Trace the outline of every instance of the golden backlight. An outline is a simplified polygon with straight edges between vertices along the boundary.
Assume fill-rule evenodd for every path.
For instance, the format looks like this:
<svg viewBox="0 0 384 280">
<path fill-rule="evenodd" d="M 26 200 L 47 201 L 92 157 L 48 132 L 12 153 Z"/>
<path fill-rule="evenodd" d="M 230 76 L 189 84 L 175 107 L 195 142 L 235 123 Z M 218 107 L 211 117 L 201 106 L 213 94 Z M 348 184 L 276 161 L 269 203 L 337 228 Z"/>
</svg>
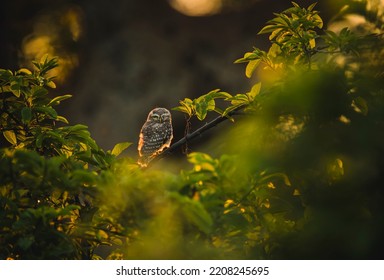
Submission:
<svg viewBox="0 0 384 280">
<path fill-rule="evenodd" d="M 176 10 L 183 14 L 187 15 L 188 16 L 207 16 L 219 13 L 221 11 L 222 5 L 222 0 L 169 0 L 170 5 Z"/>
</svg>

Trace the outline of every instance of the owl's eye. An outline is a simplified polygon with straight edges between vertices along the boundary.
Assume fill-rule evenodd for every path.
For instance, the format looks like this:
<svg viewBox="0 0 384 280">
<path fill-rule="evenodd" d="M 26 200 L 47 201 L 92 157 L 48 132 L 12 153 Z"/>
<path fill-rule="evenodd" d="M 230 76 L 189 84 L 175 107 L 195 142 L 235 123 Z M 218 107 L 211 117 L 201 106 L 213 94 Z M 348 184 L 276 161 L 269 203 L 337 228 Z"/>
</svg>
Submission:
<svg viewBox="0 0 384 280">
<path fill-rule="evenodd" d="M 160 116 L 157 114 L 153 114 L 152 117 L 154 120 L 159 120 Z"/>
</svg>

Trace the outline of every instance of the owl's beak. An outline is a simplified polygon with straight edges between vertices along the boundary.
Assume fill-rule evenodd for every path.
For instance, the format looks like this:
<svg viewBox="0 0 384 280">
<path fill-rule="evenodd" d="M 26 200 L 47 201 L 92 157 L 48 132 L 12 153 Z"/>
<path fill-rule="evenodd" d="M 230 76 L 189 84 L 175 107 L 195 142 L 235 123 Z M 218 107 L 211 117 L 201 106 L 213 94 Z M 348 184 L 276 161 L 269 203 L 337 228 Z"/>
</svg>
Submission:
<svg viewBox="0 0 384 280">
<path fill-rule="evenodd" d="M 163 121 L 163 120 L 162 116 L 159 116 L 160 123 L 164 122 Z"/>
</svg>

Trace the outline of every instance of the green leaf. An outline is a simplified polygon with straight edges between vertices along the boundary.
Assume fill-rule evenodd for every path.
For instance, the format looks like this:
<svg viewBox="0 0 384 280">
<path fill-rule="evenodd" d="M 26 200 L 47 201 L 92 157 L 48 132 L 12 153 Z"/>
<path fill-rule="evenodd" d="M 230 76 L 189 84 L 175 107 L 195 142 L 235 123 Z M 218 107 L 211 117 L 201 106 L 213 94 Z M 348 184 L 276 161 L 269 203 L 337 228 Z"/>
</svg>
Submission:
<svg viewBox="0 0 384 280">
<path fill-rule="evenodd" d="M 231 101 L 231 104 L 234 105 L 245 105 L 249 103 L 249 99 L 247 95 L 245 94 L 237 94 L 233 97 L 228 99 L 228 101 Z"/>
<path fill-rule="evenodd" d="M 301 7 L 297 4 L 298 3 L 291 1 L 293 2 L 291 2 L 294 7 L 299 8 Z"/>
<path fill-rule="evenodd" d="M 214 172 L 218 163 L 217 164 L 217 160 L 214 159 L 207 154 L 198 152 L 193 152 L 188 155 L 188 161 L 193 164 L 195 165 L 195 170 L 198 171 L 204 170 L 207 171 Z"/>
<path fill-rule="evenodd" d="M 289 27 L 291 23 L 291 19 L 286 16 L 287 15 L 281 14 L 275 14 L 277 17 L 269 21 L 268 23 L 272 23 L 275 24 L 280 27 L 283 28 Z"/>
<path fill-rule="evenodd" d="M 13 75 L 12 71 L 4 69 L 0 69 L 0 78 L 6 81 L 9 81 L 13 76 Z"/>
<path fill-rule="evenodd" d="M 32 117 L 32 113 L 31 108 L 27 107 L 25 107 L 21 110 L 22 122 L 25 123 L 29 123 Z"/>
<path fill-rule="evenodd" d="M 213 99 L 222 98 L 223 98 L 223 99 L 232 97 L 232 95 L 226 92 L 220 91 L 220 89 L 215 89 L 217 90 L 213 90 L 206 94 L 208 96 Z"/>
<path fill-rule="evenodd" d="M 193 152 L 188 155 L 188 161 L 194 164 L 197 164 L 203 162 L 201 161 L 205 161 L 210 160 L 208 161 L 214 160 L 208 154 L 196 152 Z"/>
<path fill-rule="evenodd" d="M 278 28 L 276 29 L 270 34 L 269 39 L 271 41 L 279 41 L 280 35 L 285 34 L 286 34 L 286 31 L 285 30 L 281 28 Z"/>
<path fill-rule="evenodd" d="M 207 115 L 208 111 L 213 111 L 215 108 L 215 102 L 210 96 L 206 94 L 194 100 L 196 115 L 200 121 L 205 119 L 206 115 Z"/>
<path fill-rule="evenodd" d="M 316 13 L 313 17 L 313 19 L 312 19 L 318 28 L 321 28 L 319 29 L 323 28 L 323 21 L 321 17 L 317 14 Z"/>
<path fill-rule="evenodd" d="M 46 83 L 46 87 L 47 86 L 54 89 L 55 87 L 56 89 L 56 85 L 53 81 L 49 81 Z"/>
<path fill-rule="evenodd" d="M 43 76 L 50 70 L 57 67 L 58 65 L 58 61 L 57 57 L 53 57 L 52 59 L 48 59 L 48 55 L 46 54 L 42 56 L 39 62 L 34 61 L 32 62 L 34 65 L 39 71 L 41 76 Z"/>
<path fill-rule="evenodd" d="M 124 143 L 119 143 L 115 145 L 111 152 L 111 154 L 117 156 L 119 155 L 133 143 L 127 142 L 122 142 Z"/>
<path fill-rule="evenodd" d="M 21 93 L 21 88 L 20 84 L 16 83 L 17 82 L 12 82 L 10 88 L 12 93 L 18 98 L 20 97 Z"/>
<path fill-rule="evenodd" d="M 245 72 L 246 77 L 251 78 L 252 75 L 261 61 L 260 59 L 256 59 L 256 60 L 249 61 L 246 67 Z"/>
<path fill-rule="evenodd" d="M 214 99 L 210 100 L 206 100 L 208 101 L 207 104 L 207 111 L 211 111 L 215 110 L 215 103 Z"/>
<path fill-rule="evenodd" d="M 312 11 L 316 5 L 317 3 L 316 2 L 312 4 L 307 8 L 308 11 Z"/>
<path fill-rule="evenodd" d="M 41 148 L 42 146 L 43 141 L 44 139 L 44 135 L 40 133 L 40 134 L 37 135 L 36 140 L 36 146 L 37 148 Z"/>
<path fill-rule="evenodd" d="M 190 116 L 192 115 L 192 109 L 190 107 L 180 106 L 176 106 L 178 107 L 173 107 L 172 110 L 181 112 L 186 114 Z"/>
<path fill-rule="evenodd" d="M 201 101 L 195 104 L 196 111 L 196 115 L 197 117 L 200 121 L 204 120 L 207 114 L 207 111 L 208 105 L 205 101 Z"/>
<path fill-rule="evenodd" d="M 268 25 L 264 27 L 257 33 L 260 34 L 270 33 L 273 32 L 276 28 L 280 28 L 278 26 L 274 25 Z"/>
<path fill-rule="evenodd" d="M 34 86 L 32 92 L 32 96 L 35 98 L 39 98 L 43 96 L 48 94 L 48 90 L 44 88 L 39 86 Z"/>
<path fill-rule="evenodd" d="M 246 53 L 245 53 L 243 58 L 238 59 L 233 63 L 243 63 L 248 62 L 250 61 L 258 58 L 257 54 L 253 52 L 248 52 Z"/>
<path fill-rule="evenodd" d="M 20 69 L 15 73 L 20 74 L 32 75 L 32 73 L 29 69 L 23 68 Z"/>
<path fill-rule="evenodd" d="M 55 120 L 58 121 L 62 122 L 66 124 L 69 124 L 68 120 L 64 117 L 62 116 L 57 116 Z"/>
<path fill-rule="evenodd" d="M 314 49 L 316 45 L 316 43 L 315 39 L 310 39 L 309 41 L 310 49 Z"/>
<path fill-rule="evenodd" d="M 87 130 L 88 128 L 88 126 L 81 124 L 77 124 L 69 127 L 66 127 L 67 130 L 71 132 L 73 132 L 83 130 Z"/>
<path fill-rule="evenodd" d="M 40 59 L 39 63 L 42 64 L 46 64 L 48 60 L 48 54 L 44 54 Z"/>
<path fill-rule="evenodd" d="M 55 131 L 51 130 L 53 131 L 47 131 L 44 137 L 45 139 L 49 139 L 53 141 L 56 141 L 62 144 L 65 144 L 65 141 L 61 135 Z"/>
<path fill-rule="evenodd" d="M 192 99 L 186 98 L 185 99 L 178 102 L 182 105 L 177 107 L 172 108 L 172 110 L 180 111 L 181 112 L 186 113 L 190 118 L 193 114 L 194 108 Z"/>
<path fill-rule="evenodd" d="M 72 95 L 68 94 L 67 95 L 59 96 L 56 97 L 51 100 L 48 104 L 49 105 L 56 105 L 60 104 L 60 102 L 67 99 L 72 97 Z"/>
<path fill-rule="evenodd" d="M 230 101 L 232 105 L 232 106 L 227 107 L 224 111 L 222 115 L 225 116 L 226 116 L 232 111 L 233 111 L 242 106 L 247 105 L 252 101 L 249 95 L 251 93 L 246 93 L 248 94 L 237 94 L 231 98 L 228 98 L 227 101 Z M 256 95 L 256 93 L 259 87 L 256 83 L 256 86 L 254 90 Z"/>
<path fill-rule="evenodd" d="M 259 82 L 254 85 L 249 93 L 247 93 L 247 95 L 250 101 L 253 101 L 258 94 L 259 94 L 261 87 L 261 82 Z"/>
<path fill-rule="evenodd" d="M 3 135 L 7 141 L 13 145 L 16 145 L 17 144 L 17 140 L 16 135 L 13 130 L 8 130 L 3 132 Z"/>
<path fill-rule="evenodd" d="M 53 119 L 56 119 L 58 115 L 56 111 L 57 110 L 55 110 L 51 107 L 47 107 L 43 106 L 45 107 L 35 107 L 34 110 L 38 112 L 42 113 L 48 116 Z"/>
</svg>

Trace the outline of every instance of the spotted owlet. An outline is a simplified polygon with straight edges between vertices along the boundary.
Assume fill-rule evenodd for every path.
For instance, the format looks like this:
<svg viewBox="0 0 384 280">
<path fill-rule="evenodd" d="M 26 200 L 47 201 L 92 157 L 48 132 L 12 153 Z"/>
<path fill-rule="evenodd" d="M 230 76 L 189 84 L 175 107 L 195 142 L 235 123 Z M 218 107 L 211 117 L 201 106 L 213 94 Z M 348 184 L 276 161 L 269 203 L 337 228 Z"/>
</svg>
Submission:
<svg viewBox="0 0 384 280">
<path fill-rule="evenodd" d="M 155 108 L 149 113 L 146 121 L 142 127 L 140 133 L 139 141 L 138 146 L 139 157 L 138 164 L 143 167 L 147 167 L 148 163 L 165 149 L 169 147 L 173 137 L 173 132 L 171 114 L 167 109 L 163 108 Z"/>
</svg>

